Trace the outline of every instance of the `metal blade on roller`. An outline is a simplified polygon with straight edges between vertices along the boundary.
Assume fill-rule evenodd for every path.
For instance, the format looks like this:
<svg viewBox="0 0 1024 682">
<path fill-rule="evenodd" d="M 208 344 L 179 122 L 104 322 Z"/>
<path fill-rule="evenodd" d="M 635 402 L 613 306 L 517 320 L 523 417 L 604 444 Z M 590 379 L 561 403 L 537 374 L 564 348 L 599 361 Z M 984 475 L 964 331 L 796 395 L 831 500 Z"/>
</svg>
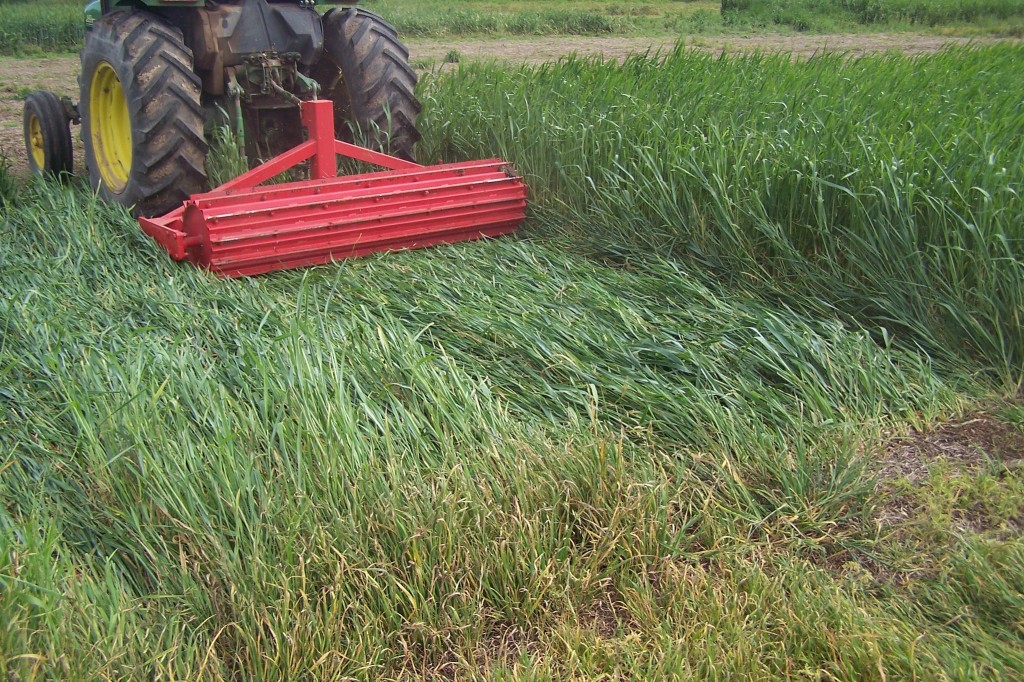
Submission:
<svg viewBox="0 0 1024 682">
<path fill-rule="evenodd" d="M 217 191 L 195 197 L 186 204 L 183 222 L 189 260 L 225 276 L 256 275 L 279 269 L 299 267 L 382 251 L 416 248 L 504 234 L 514 231 L 525 217 L 527 187 L 502 160 L 485 160 L 258 187 L 244 190 Z"/>
</svg>

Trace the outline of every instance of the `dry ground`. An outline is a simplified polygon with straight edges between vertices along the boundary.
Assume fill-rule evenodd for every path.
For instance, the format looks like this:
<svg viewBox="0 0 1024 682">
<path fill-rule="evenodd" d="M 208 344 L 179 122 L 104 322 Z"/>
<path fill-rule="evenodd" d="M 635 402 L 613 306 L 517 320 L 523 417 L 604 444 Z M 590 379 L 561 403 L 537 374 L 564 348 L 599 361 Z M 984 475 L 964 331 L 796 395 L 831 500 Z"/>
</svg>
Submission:
<svg viewBox="0 0 1024 682">
<path fill-rule="evenodd" d="M 1002 477 L 1024 469 L 1024 430 L 1010 425 L 984 412 L 977 412 L 960 419 L 938 424 L 925 431 L 913 430 L 905 436 L 889 440 L 882 449 L 878 472 L 878 487 L 886 500 L 878 520 L 884 526 L 898 526 L 911 520 L 919 511 L 912 492 L 926 485 L 937 468 L 949 477 L 975 478 L 987 469 L 996 471 Z M 1024 517 L 996 520 L 989 517 L 982 505 L 975 504 L 969 509 L 955 511 L 952 521 L 961 525 L 960 530 L 980 532 L 997 528 L 1001 523 L 1010 526 L 1015 534 L 1024 529 Z"/>
<path fill-rule="evenodd" d="M 24 146 L 22 112 L 24 96 L 31 90 L 41 89 L 50 90 L 60 95 L 71 96 L 77 103 L 78 97 L 77 89 L 78 58 L 70 56 L 23 59 L 0 57 L 0 152 L 9 158 L 16 173 L 20 175 L 27 172 L 26 153 Z M 77 130 L 72 130 L 76 148 L 75 168 L 83 166 L 81 145 L 77 138 Z"/>
<path fill-rule="evenodd" d="M 572 53 L 600 56 L 606 59 L 622 59 L 631 53 L 671 49 L 676 38 L 596 37 L 559 37 L 423 40 L 409 41 L 414 63 L 423 68 L 440 68 L 445 56 L 455 49 L 463 60 L 502 60 L 514 63 L 541 63 Z M 9 157 L 17 174 L 23 174 L 28 170 L 24 158 L 22 123 L 22 101 L 26 93 L 35 89 L 46 89 L 77 99 L 78 58 L 70 55 L 38 59 L 0 58 L 0 152 Z M 686 40 L 694 49 L 737 52 L 760 50 L 772 52 L 790 52 L 798 56 L 808 56 L 823 49 L 856 55 L 887 50 L 897 50 L 909 53 L 933 51 L 951 43 L 964 44 L 969 39 L 897 33 L 891 34 L 758 35 L 699 37 Z M 76 138 L 76 168 L 82 168 L 81 146 Z"/>
</svg>

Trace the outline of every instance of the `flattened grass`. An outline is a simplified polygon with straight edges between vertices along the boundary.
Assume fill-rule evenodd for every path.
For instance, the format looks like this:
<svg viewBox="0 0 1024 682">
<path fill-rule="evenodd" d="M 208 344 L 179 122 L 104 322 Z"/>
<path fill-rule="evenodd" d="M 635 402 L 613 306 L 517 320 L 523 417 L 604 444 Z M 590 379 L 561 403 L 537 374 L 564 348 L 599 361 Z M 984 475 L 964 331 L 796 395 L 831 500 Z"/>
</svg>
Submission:
<svg viewBox="0 0 1024 682">
<path fill-rule="evenodd" d="M 80 187 L 34 186 L 16 196 L 0 227 L 0 673 L 32 678 L 341 678 L 776 679 L 783 676 L 966 678 L 1021 674 L 1022 540 L 951 532 L 917 549 L 879 521 L 871 451 L 884 436 L 1016 390 L 979 346 L 932 354 L 915 308 L 856 309 L 846 303 L 871 287 L 835 276 L 818 244 L 858 236 L 831 194 L 804 207 L 810 169 L 842 170 L 819 161 L 836 150 L 772 111 L 772 73 L 799 87 L 801 68 L 827 84 L 857 81 L 841 62 L 827 63 L 847 80 L 764 57 L 713 63 L 726 84 L 765 82 L 745 103 L 713 89 L 698 99 L 705 58 L 676 55 L 660 67 L 643 58 L 626 63 L 609 101 L 597 97 L 616 67 L 576 61 L 523 72 L 474 67 L 433 85 L 427 96 L 425 157 L 503 153 L 529 173 L 535 215 L 522 237 L 372 258 L 249 280 L 223 281 L 170 261 L 122 210 L 100 205 Z M 940 145 L 935 157 L 952 179 L 947 217 L 966 207 L 997 225 L 1018 207 L 1008 200 L 997 211 L 950 199 L 975 162 L 962 146 Z M 891 208 L 906 200 L 899 184 L 875 186 L 880 170 L 868 163 L 862 203 Z M 903 149 L 911 126 L 890 127 L 884 112 L 857 125 L 862 136 Z M 949 54 L 936 57 L 935 79 L 966 79 L 986 98 L 986 78 L 967 79 Z M 811 96 L 798 89 L 802 121 L 812 122 L 839 88 Z M 776 206 L 774 232 L 748 229 L 765 206 Z M 997 108 L 971 128 L 998 142 Z M 823 232 L 787 232 L 780 216 L 798 216 Z M 967 256 L 985 264 L 987 242 L 975 240 Z M 980 325 L 995 324 L 988 307 L 974 306 Z M 1007 471 L 1008 491 L 1024 486 L 1019 472 Z M 990 195 L 1004 176 L 981 176 Z M 776 171 L 794 187 L 780 198 Z M 709 133 L 701 146 L 687 125 Z M 993 79 L 1005 66 L 993 53 Z"/>
<path fill-rule="evenodd" d="M 508 240 L 381 258 L 255 280 L 223 282 L 168 262 L 127 217 L 71 189 L 33 193 L 4 224 L 0 443 L 3 447 L 5 651 L 39 654 L 40 670 L 69 670 L 70 676 L 137 674 L 153 663 L 166 674 L 277 677 L 315 668 L 330 676 L 368 671 L 387 676 L 439 668 L 453 650 L 460 670 L 475 669 L 495 634 L 516 629 L 545 644 L 536 664 L 560 669 L 561 637 L 593 637 L 563 622 L 620 584 L 636 609 L 670 609 L 643 630 L 665 644 L 684 624 L 668 614 L 683 606 L 650 582 L 653 572 L 703 570 L 704 556 L 761 576 L 742 556 L 791 543 L 857 542 L 851 531 L 835 532 L 837 519 L 855 529 L 871 493 L 853 443 L 885 422 L 947 409 L 959 399 L 917 354 L 880 348 L 861 332 L 778 308 L 755 293 L 729 290 L 666 262 L 660 270 L 632 273 L 530 241 Z M 768 661 L 758 655 L 791 635 L 733 622 L 728 643 L 760 631 L 762 638 L 710 670 L 781 670 L 785 655 L 819 666 L 828 652 L 790 648 Z M 637 665 L 664 671 L 705 669 L 697 652 L 652 657 L 637 649 Z M 609 663 L 591 652 L 565 670 L 598 671 Z M 789 591 L 772 570 L 758 599 Z M 6 666 L 30 672 L 36 659 L 7 659 Z"/>
</svg>

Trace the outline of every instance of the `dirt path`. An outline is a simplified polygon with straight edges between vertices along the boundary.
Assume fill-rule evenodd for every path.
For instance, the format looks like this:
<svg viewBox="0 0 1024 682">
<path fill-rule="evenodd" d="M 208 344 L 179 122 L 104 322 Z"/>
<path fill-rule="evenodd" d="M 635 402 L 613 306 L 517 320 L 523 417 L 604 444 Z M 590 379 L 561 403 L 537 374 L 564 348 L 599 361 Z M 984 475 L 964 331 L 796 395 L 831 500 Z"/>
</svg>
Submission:
<svg viewBox="0 0 1024 682">
<path fill-rule="evenodd" d="M 558 37 L 527 37 L 529 38 L 417 40 L 409 42 L 413 62 L 421 69 L 440 68 L 447 54 L 456 49 L 461 60 L 499 60 L 514 63 L 543 63 L 571 53 L 599 56 L 603 58 L 620 60 L 633 53 L 671 49 L 677 40 L 673 37 L 653 38 L 619 37 Z M 968 39 L 910 34 L 827 34 L 823 35 L 765 35 L 692 37 L 684 40 L 691 48 L 716 52 L 747 52 L 757 50 L 792 53 L 797 56 L 808 56 L 824 49 L 855 55 L 890 50 L 914 53 L 934 51 L 946 45 L 969 43 Z M 46 89 L 77 99 L 78 60 L 75 55 L 41 59 L 20 59 L 0 57 L 0 152 L 10 158 L 16 174 L 24 174 L 27 168 L 24 156 L 22 126 L 22 101 L 26 93 L 35 89 Z M 81 145 L 76 136 L 76 168 L 82 169 Z M 988 39 L 975 39 L 975 43 L 992 41 Z"/>
<path fill-rule="evenodd" d="M 511 39 L 469 39 L 421 40 L 410 43 L 413 60 L 440 61 L 452 50 L 457 50 L 461 59 L 494 59 L 517 63 L 543 63 L 573 53 L 599 56 L 605 59 L 623 59 L 630 54 L 650 50 L 654 51 L 671 49 L 677 41 L 677 37 L 649 38 L 621 37 L 558 37 Z M 913 54 L 935 51 L 949 44 L 990 43 L 995 39 L 973 39 L 912 34 L 829 34 L 815 35 L 755 34 L 743 36 L 693 36 L 682 38 L 690 48 L 717 53 L 762 51 L 791 53 L 797 56 L 810 56 L 817 52 L 827 50 L 857 55 L 892 50 Z"/>
</svg>

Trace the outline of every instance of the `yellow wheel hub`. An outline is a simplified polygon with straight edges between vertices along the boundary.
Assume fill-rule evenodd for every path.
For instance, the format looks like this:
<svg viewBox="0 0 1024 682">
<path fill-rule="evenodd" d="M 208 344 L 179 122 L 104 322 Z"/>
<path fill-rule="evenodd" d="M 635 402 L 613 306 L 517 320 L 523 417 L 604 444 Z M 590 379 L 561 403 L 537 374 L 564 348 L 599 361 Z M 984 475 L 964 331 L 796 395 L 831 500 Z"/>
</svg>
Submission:
<svg viewBox="0 0 1024 682">
<path fill-rule="evenodd" d="M 108 190 L 114 193 L 120 193 L 128 183 L 132 162 L 132 132 L 127 100 L 121 83 L 113 67 L 108 62 L 101 62 L 94 71 L 89 94 L 90 136 L 96 163 L 102 179 Z"/>
<path fill-rule="evenodd" d="M 39 119 L 35 114 L 31 114 L 29 118 L 29 147 L 32 159 L 37 169 L 44 170 L 46 162 L 44 142 L 41 123 Z"/>
</svg>

